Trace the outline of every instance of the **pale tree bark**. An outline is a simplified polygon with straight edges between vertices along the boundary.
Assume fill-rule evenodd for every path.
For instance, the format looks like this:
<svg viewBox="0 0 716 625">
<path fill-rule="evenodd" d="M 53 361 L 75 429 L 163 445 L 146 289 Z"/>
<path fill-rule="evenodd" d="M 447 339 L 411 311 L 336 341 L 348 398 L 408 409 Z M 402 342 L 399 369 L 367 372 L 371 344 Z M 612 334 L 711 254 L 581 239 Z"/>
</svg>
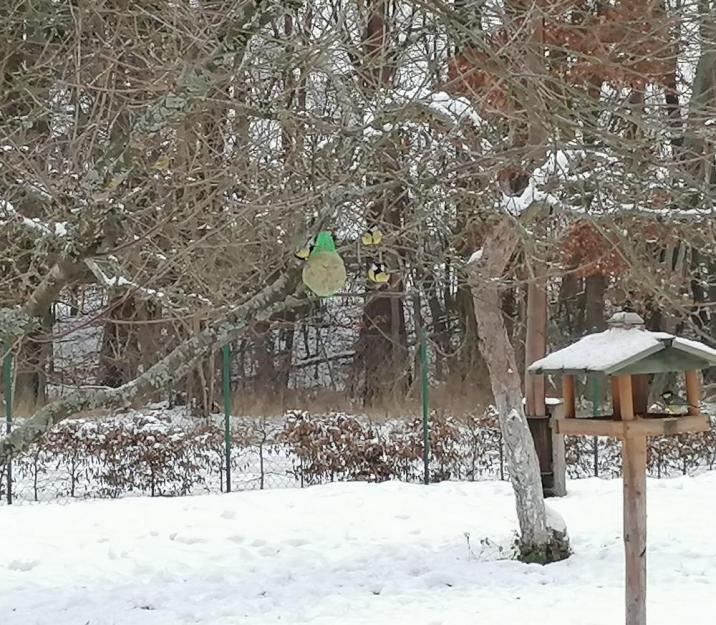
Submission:
<svg viewBox="0 0 716 625">
<path fill-rule="evenodd" d="M 505 216 L 487 236 L 483 244 L 481 258 L 468 266 L 480 343 L 480 350 L 487 366 L 505 448 L 508 470 L 515 495 L 520 534 L 518 545 L 521 559 L 544 563 L 565 559 L 569 554 L 569 543 L 563 522 L 556 523 L 556 517 L 549 523 L 542 487 L 541 472 L 534 442 L 525 413 L 520 368 L 503 319 L 501 286 L 506 269 L 520 241 L 519 224 Z M 516 38 L 527 35 L 520 50 L 522 57 L 519 62 L 527 79 L 515 85 L 515 97 L 526 113 L 514 116 L 514 147 L 520 148 L 524 163 L 543 162 L 548 131 L 545 125 L 547 103 L 540 96 L 544 73 L 543 27 L 540 13 L 517 2 L 507 2 L 506 7 L 513 17 L 526 18 L 529 27 L 525 29 L 520 25 L 521 19 L 514 23 Z M 510 180 L 510 192 L 518 195 L 522 191 Z M 524 125 L 526 132 L 517 131 Z"/>
<path fill-rule="evenodd" d="M 569 555 L 569 545 L 565 527 L 550 527 L 543 495 L 538 459 L 524 410 L 520 376 L 514 349 L 509 340 L 501 310 L 501 287 L 503 275 L 511 258 L 519 243 L 519 225 L 505 217 L 486 238 L 481 258 L 468 266 L 480 339 L 480 348 L 487 366 L 502 433 L 510 478 L 515 493 L 517 513 L 520 530 L 519 548 L 521 557 L 526 560 L 546 563 L 563 559 Z"/>
</svg>

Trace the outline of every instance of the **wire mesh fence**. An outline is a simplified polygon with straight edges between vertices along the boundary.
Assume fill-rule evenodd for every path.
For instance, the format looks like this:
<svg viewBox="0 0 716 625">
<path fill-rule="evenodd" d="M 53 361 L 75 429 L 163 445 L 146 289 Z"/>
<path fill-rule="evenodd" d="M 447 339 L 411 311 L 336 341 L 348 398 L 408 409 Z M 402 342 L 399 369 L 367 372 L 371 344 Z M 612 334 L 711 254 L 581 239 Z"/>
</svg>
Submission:
<svg viewBox="0 0 716 625">
<path fill-rule="evenodd" d="M 41 441 L 13 459 L 12 494 L 15 501 L 44 501 L 67 498 L 120 497 L 130 495 L 171 496 L 226 491 L 227 472 L 234 490 L 300 487 L 345 479 L 421 481 L 424 477 L 422 450 L 422 421 L 418 418 L 378 424 L 345 414 L 311 416 L 304 412 L 291 412 L 279 419 L 233 418 L 230 448 L 226 447 L 222 417 L 203 419 L 178 418 L 176 413 L 161 410 L 133 412 L 105 419 L 73 419 L 58 424 Z M 469 441 L 452 421 L 435 417 L 431 422 L 431 479 L 476 479 L 499 476 L 499 454 L 495 430 L 486 422 L 474 426 Z M 3 502 L 8 493 L 3 474 Z"/>
<path fill-rule="evenodd" d="M 12 461 L 11 491 L 13 503 L 92 498 L 114 498 L 130 496 L 174 496 L 225 492 L 227 472 L 234 490 L 305 487 L 334 481 L 351 480 L 420 482 L 424 480 L 422 419 L 416 417 L 379 423 L 346 414 L 311 415 L 305 412 L 290 412 L 278 419 L 233 418 L 228 456 L 222 417 L 210 419 L 192 419 L 162 408 L 98 419 L 73 419 L 58 424 L 43 439 Z M 498 479 L 506 477 L 502 441 L 495 416 L 491 413 L 457 420 L 433 414 L 430 420 L 429 481 Z M 716 463 L 716 434 L 706 433 L 651 440 L 648 465 L 652 476 L 661 477 L 713 468 Z M 618 477 L 621 465 L 619 441 L 610 439 L 568 438 L 566 446 L 568 473 L 573 478 L 595 476 Z M 0 492 L 4 504 L 8 499 L 7 466 L 0 468 Z"/>
</svg>

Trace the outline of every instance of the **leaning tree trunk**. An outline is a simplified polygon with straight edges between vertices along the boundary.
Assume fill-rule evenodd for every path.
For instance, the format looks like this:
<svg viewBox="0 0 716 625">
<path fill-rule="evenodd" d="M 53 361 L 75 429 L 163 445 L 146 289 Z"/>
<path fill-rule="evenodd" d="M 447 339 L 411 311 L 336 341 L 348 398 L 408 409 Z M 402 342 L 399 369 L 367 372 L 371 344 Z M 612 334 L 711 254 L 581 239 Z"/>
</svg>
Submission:
<svg viewBox="0 0 716 625">
<path fill-rule="evenodd" d="M 500 281 L 519 240 L 519 234 L 515 224 L 505 218 L 488 236 L 484 243 L 482 258 L 468 266 L 480 339 L 480 348 L 487 366 L 502 433 L 510 478 L 515 493 L 517 513 L 520 529 L 519 551 L 522 559 L 545 563 L 565 559 L 570 551 L 565 527 L 550 527 L 543 495 L 539 463 L 524 410 L 520 376 L 514 349 L 510 342 L 502 315 Z"/>
</svg>

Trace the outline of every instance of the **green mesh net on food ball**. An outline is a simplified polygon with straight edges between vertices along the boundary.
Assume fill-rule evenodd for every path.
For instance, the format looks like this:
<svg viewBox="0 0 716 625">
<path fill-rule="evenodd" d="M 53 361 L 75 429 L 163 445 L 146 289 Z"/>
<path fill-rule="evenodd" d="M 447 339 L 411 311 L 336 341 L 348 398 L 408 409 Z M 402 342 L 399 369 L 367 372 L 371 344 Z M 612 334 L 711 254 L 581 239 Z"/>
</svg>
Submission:
<svg viewBox="0 0 716 625">
<path fill-rule="evenodd" d="M 303 269 L 302 277 L 304 283 L 312 292 L 321 297 L 330 297 L 342 289 L 345 284 L 347 277 L 344 263 L 337 251 L 331 233 L 327 231 L 321 231 L 319 234 Z"/>
</svg>

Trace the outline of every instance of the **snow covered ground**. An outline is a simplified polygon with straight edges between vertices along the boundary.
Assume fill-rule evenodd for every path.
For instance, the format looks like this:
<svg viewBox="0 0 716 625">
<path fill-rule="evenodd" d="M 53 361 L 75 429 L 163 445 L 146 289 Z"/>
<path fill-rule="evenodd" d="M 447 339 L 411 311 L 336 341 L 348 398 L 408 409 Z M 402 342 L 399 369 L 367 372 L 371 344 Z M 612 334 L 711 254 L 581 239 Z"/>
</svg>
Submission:
<svg viewBox="0 0 716 625">
<path fill-rule="evenodd" d="M 568 561 L 546 567 L 521 564 L 506 558 L 516 525 L 510 486 L 501 482 L 443 483 L 434 485 L 341 483 L 310 488 L 162 499 L 141 498 L 0 507 L 0 624 L 5 625 L 219 625 L 283 623 L 321 625 L 614 625 L 623 622 L 623 574 L 621 528 L 621 482 L 590 479 L 569 482 L 570 496 L 551 502 L 568 522 L 575 553 Z M 649 625 L 712 625 L 716 618 L 716 542 L 712 536 L 716 513 L 716 472 L 696 477 L 649 481 Z"/>
</svg>

